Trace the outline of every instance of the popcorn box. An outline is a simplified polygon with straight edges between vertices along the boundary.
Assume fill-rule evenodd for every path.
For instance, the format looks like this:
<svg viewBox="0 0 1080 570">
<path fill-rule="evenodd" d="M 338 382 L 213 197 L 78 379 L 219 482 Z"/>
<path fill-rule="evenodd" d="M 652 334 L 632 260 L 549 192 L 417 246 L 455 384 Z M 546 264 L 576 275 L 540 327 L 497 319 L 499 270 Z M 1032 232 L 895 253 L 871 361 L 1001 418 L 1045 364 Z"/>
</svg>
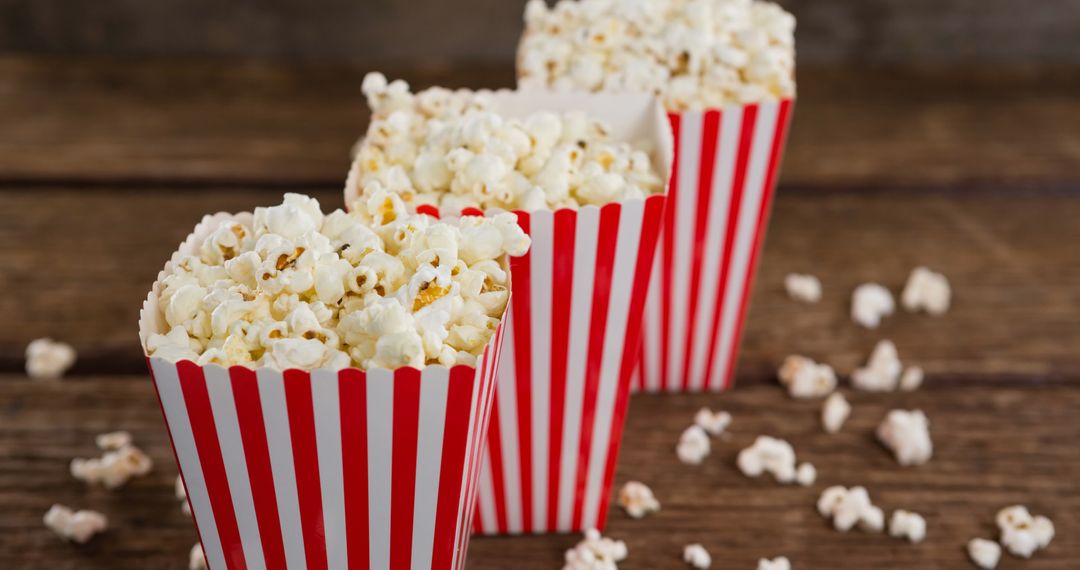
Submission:
<svg viewBox="0 0 1080 570">
<path fill-rule="evenodd" d="M 658 261 L 653 268 L 644 322 L 640 367 L 634 381 L 634 390 L 649 392 L 716 391 L 729 387 L 756 263 L 769 212 L 794 100 L 782 100 L 669 114 L 675 142 L 675 155 Z"/>
<path fill-rule="evenodd" d="M 310 568 L 463 568 L 472 523 L 482 452 L 486 443 L 503 331 L 501 324 L 473 366 L 386 369 L 302 370 L 253 369 L 168 361 L 154 356 L 147 359 L 207 560 L 212 570 Z M 195 252 L 199 244 L 224 220 L 250 221 L 250 214 L 206 216 L 166 265 L 144 303 L 140 316 L 140 336 L 144 346 L 149 335 L 167 328 L 157 303 L 162 278 L 183 255 Z"/>
<path fill-rule="evenodd" d="M 515 212 L 521 226 L 533 239 L 529 254 L 510 260 L 514 291 L 506 324 L 506 342 L 498 373 L 498 385 L 481 475 L 475 530 L 484 534 L 572 532 L 604 526 L 633 372 L 638 358 L 642 314 L 663 218 L 665 195 L 574 209 Z M 617 141 L 648 140 L 662 176 L 667 177 L 673 154 L 670 125 L 660 105 L 650 96 L 639 94 L 590 94 L 500 91 L 494 94 L 495 110 L 508 117 L 522 116 L 535 111 L 583 111 L 606 122 Z M 346 202 L 353 202 L 356 183 L 347 184 Z M 420 207 L 420 211 L 438 216 L 436 208 Z M 478 209 L 463 214 L 482 215 Z"/>
</svg>

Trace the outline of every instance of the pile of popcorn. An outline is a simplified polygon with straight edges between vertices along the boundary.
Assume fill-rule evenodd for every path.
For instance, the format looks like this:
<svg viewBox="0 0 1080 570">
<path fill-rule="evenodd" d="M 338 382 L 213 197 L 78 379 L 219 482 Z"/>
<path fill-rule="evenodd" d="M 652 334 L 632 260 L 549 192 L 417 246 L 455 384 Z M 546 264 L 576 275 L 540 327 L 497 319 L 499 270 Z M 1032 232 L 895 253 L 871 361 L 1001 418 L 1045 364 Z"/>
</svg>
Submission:
<svg viewBox="0 0 1080 570">
<path fill-rule="evenodd" d="M 628 550 L 624 542 L 603 537 L 596 529 L 588 529 L 584 535 L 584 539 L 575 546 L 565 552 L 563 570 L 616 570 L 618 562 L 624 560 L 628 555 Z"/>
<path fill-rule="evenodd" d="M 495 111 L 490 91 L 456 91 L 435 87 L 413 94 L 403 80 L 388 82 L 382 74 L 372 72 L 366 76 L 362 87 L 372 111 L 372 120 L 365 137 L 359 144 L 347 185 L 365 198 L 373 186 L 398 194 L 407 206 L 429 205 L 454 214 L 465 208 L 524 210 L 571 208 L 641 198 L 663 191 L 665 180 L 658 174 L 646 148 L 612 140 L 606 125 L 582 112 L 534 112 L 523 118 L 506 118 Z"/>
<path fill-rule="evenodd" d="M 526 89 L 552 89 L 562 91 L 642 91 L 658 94 L 666 108 L 673 111 L 697 110 L 794 96 L 795 91 L 794 68 L 794 17 L 774 3 L 751 0 L 560 0 L 550 10 L 543 0 L 528 0 L 525 11 L 525 29 L 518 51 L 519 88 Z"/>
<path fill-rule="evenodd" d="M 462 218 L 455 224 L 409 213 L 398 195 L 378 188 L 348 213 L 338 210 L 324 216 L 316 199 L 298 194 L 286 194 L 281 205 L 256 209 L 249 222 L 226 221 L 207 237 L 196 254 L 180 259 L 162 281 L 159 304 L 170 331 L 153 335 L 146 341 L 148 354 L 175 361 L 186 359 L 197 363 L 283 369 L 327 369 L 473 364 L 498 326 L 509 296 L 504 255 L 524 255 L 530 243 L 512 214 Z"/>
</svg>

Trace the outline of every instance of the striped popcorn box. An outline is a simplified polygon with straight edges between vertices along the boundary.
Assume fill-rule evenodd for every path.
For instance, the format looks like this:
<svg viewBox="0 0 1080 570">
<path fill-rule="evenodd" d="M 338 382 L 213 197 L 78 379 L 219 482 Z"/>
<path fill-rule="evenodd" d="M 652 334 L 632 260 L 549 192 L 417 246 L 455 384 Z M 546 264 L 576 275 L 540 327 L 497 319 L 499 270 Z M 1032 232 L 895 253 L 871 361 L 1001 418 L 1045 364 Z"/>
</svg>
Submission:
<svg viewBox="0 0 1080 570">
<path fill-rule="evenodd" d="M 386 369 L 298 370 L 231 368 L 151 357 L 147 359 L 207 561 L 212 570 L 240 569 L 463 568 L 473 518 L 479 472 L 494 395 L 503 328 L 501 324 L 473 366 Z M 149 335 L 167 328 L 158 306 L 161 281 L 181 255 L 192 252 L 222 221 L 240 218 L 221 214 L 206 217 L 165 267 L 143 305 L 139 331 L 144 344 Z"/>
<path fill-rule="evenodd" d="M 675 140 L 675 156 L 658 262 L 653 269 L 646 311 L 640 368 L 634 382 L 635 390 L 648 392 L 721 390 L 730 386 L 750 288 L 772 199 L 794 100 L 788 99 L 695 112 L 669 113 Z"/>
</svg>

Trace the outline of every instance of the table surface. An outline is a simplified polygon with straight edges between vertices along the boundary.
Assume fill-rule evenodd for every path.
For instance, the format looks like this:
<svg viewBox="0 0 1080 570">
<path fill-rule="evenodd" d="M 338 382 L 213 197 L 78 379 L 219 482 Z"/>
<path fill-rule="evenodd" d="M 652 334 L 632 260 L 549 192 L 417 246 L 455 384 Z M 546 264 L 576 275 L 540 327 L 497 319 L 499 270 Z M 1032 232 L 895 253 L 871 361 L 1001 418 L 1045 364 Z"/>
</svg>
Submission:
<svg viewBox="0 0 1080 570">
<path fill-rule="evenodd" d="M 706 545 L 719 568 L 752 568 L 758 557 L 787 555 L 796 568 L 964 568 L 967 539 L 996 536 L 994 513 L 1019 502 L 1055 520 L 1058 537 L 1029 563 L 1005 556 L 1000 568 L 1080 568 L 1080 335 L 1080 147 L 1079 75 L 1052 69 L 959 73 L 928 69 L 876 70 L 802 70 L 796 122 L 751 304 L 733 392 L 718 394 L 633 397 L 615 484 L 635 479 L 649 483 L 664 506 L 659 513 L 637 521 L 612 508 L 607 534 L 627 541 L 631 556 L 620 568 L 680 568 L 681 547 L 693 541 Z M 0 58 L 0 206 L 6 214 L 0 232 L 0 311 L 7 323 L 0 336 L 0 569 L 182 569 L 196 534 L 172 494 L 176 469 L 134 331 L 138 305 L 164 260 L 203 213 L 273 203 L 283 191 L 308 191 L 329 208 L 339 204 L 349 145 L 365 124 L 358 69 L 186 62 Z M 910 394 L 866 394 L 844 390 L 855 409 L 842 433 L 829 436 L 819 429 L 819 402 L 789 400 L 771 378 L 780 359 L 795 351 L 829 362 L 845 377 L 882 337 L 896 341 L 902 359 L 928 371 L 925 388 Z M 954 288 L 954 307 L 942 318 L 899 312 L 875 332 L 859 328 L 846 316 L 850 293 L 855 285 L 873 279 L 897 291 L 916 264 L 946 272 Z M 834 532 L 813 508 L 820 490 L 830 484 L 865 485 L 881 508 L 915 510 L 928 518 L 928 539 L 916 546 L 882 535 Z M 71 458 L 93 456 L 96 433 L 126 428 L 157 463 L 154 472 L 115 492 L 86 488 L 67 473 Z M 761 433 L 785 438 L 819 470 L 819 484 L 805 489 L 743 478 L 733 466 L 736 453 Z M 556 568 L 576 536 L 474 538 L 468 568 Z M 936 455 L 926 466 L 902 469 L 872 437 L 875 425 L 892 408 L 922 408 L 931 419 Z M 673 444 L 700 405 L 729 410 L 736 421 L 702 466 L 686 466 L 675 460 Z M 29 340 L 46 335 L 69 341 L 79 349 L 79 363 L 63 382 L 33 382 L 21 374 L 22 353 Z M 63 544 L 40 524 L 41 515 L 55 502 L 107 512 L 112 529 L 84 547 Z M 510 80 L 509 69 L 431 69 L 402 73 L 419 83 L 501 86 Z M 791 271 L 816 273 L 824 282 L 824 301 L 810 306 L 786 298 L 782 278 Z"/>
</svg>

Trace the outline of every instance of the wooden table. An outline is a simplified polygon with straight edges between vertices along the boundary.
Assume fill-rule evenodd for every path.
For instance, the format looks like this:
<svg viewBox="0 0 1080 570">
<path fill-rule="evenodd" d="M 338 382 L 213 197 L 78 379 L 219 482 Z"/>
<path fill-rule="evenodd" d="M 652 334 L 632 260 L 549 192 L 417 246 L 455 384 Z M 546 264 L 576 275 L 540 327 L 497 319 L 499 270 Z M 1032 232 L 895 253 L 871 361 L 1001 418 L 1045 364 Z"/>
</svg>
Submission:
<svg viewBox="0 0 1080 570">
<path fill-rule="evenodd" d="M 1059 533 L 1050 547 L 1025 564 L 1006 555 L 1000 568 L 1076 568 L 1080 566 L 1080 311 L 1080 143 L 1077 75 L 1054 70 L 955 73 L 938 70 L 823 70 L 804 70 L 792 141 L 753 297 L 737 373 L 739 387 L 726 394 L 634 397 L 616 479 L 648 482 L 663 504 L 663 511 L 637 522 L 613 508 L 607 534 L 627 541 L 632 556 L 619 568 L 679 568 L 682 545 L 700 541 L 714 554 L 714 568 L 753 568 L 757 557 L 787 555 L 796 568 L 966 568 L 964 545 L 973 536 L 995 537 L 994 513 L 1018 502 L 1054 519 Z M 141 298 L 166 257 L 203 213 L 273 203 L 284 190 L 311 192 L 328 208 L 338 205 L 349 145 L 365 123 L 357 69 L 273 67 L 231 64 L 84 61 L 0 58 L 0 172 L 0 310 L 6 324 L 0 332 L 0 569 L 182 569 L 195 535 L 172 493 L 175 466 L 136 339 L 135 318 Z M 881 337 L 896 341 L 903 361 L 924 366 L 928 379 L 922 391 L 877 396 L 845 390 L 856 410 L 840 435 L 828 436 L 819 429 L 819 403 L 789 400 L 771 378 L 780 359 L 794 351 L 825 360 L 846 376 Z M 942 318 L 900 312 L 873 332 L 856 327 L 846 314 L 851 289 L 870 279 L 899 290 L 909 270 L 920 263 L 947 273 L 954 288 L 954 308 Z M 928 539 L 918 546 L 880 535 L 835 533 L 813 508 L 817 495 L 826 484 L 866 485 L 879 507 L 920 511 L 929 521 Z M 67 473 L 71 458 L 95 455 L 93 436 L 113 429 L 127 429 L 158 464 L 152 474 L 116 492 L 87 489 Z M 761 433 L 783 437 L 819 469 L 819 483 L 810 489 L 742 478 L 733 465 L 736 453 Z M 873 439 L 873 429 L 889 408 L 923 408 L 932 421 L 936 457 L 924 467 L 901 469 Z M 573 536 L 474 539 L 469 568 L 557 568 Z M 702 467 L 678 464 L 672 446 L 698 406 L 728 409 L 736 421 Z M 62 543 L 41 525 L 41 516 L 54 501 L 107 512 L 113 528 L 83 548 Z M 32 382 L 21 375 L 22 351 L 30 340 L 47 334 L 76 344 L 81 360 L 62 382 Z M 501 85 L 509 81 L 509 70 L 420 70 L 407 74 L 422 83 Z M 813 271 L 824 283 L 825 299 L 814 306 L 786 298 L 781 279 L 789 271 Z"/>
</svg>

